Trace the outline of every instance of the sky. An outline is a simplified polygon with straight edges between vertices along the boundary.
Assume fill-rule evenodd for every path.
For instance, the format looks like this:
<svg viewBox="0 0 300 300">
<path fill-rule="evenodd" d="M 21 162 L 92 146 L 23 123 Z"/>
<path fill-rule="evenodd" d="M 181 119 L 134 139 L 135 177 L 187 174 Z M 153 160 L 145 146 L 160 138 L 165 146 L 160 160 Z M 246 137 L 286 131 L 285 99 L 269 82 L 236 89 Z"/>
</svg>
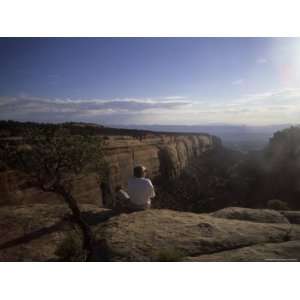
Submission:
<svg viewBox="0 0 300 300">
<path fill-rule="evenodd" d="M 300 119 L 300 39 L 294 38 L 0 38 L 0 120 L 7 120 L 50 122 L 65 122 L 74 121 L 98 123 L 107 125 L 152 124 L 171 125 L 241 124 L 246 125 L 297 124 Z"/>
</svg>

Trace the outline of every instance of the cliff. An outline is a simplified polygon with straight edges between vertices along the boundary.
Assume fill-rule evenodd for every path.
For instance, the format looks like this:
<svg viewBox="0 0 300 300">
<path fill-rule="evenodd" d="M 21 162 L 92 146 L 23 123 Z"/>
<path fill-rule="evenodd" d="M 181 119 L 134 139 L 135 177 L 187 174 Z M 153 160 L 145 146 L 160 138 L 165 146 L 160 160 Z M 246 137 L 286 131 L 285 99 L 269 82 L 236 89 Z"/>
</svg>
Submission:
<svg viewBox="0 0 300 300">
<path fill-rule="evenodd" d="M 74 194 L 80 203 L 88 203 L 100 206 L 103 204 L 102 196 L 104 192 L 113 193 L 116 185 L 120 184 L 126 187 L 127 181 L 132 174 L 133 167 L 138 164 L 142 164 L 146 166 L 152 179 L 160 175 L 170 177 L 177 177 L 183 169 L 187 167 L 191 159 L 201 155 L 204 152 L 221 144 L 218 138 L 204 134 L 156 134 L 143 132 L 143 134 L 137 135 L 103 135 L 105 140 L 104 149 L 104 155 L 109 167 L 109 182 L 108 186 L 102 186 L 104 191 L 102 191 L 93 174 L 78 177 L 74 185 Z M 61 200 L 57 196 L 51 193 L 46 193 L 30 186 L 25 174 L 21 174 L 12 170 L 0 173 L 0 205 L 12 204 L 35 203 L 48 203 L 52 201 L 56 202 Z"/>
<path fill-rule="evenodd" d="M 109 175 L 111 184 L 113 187 L 118 184 L 126 185 L 128 179 L 132 174 L 133 166 L 140 164 L 145 165 L 148 170 L 150 178 L 154 178 L 159 175 L 170 177 L 177 177 L 183 169 L 187 167 L 190 160 L 195 157 L 199 156 L 204 152 L 217 146 L 219 142 L 217 138 L 207 135 L 149 135 L 144 138 L 134 138 L 127 136 L 119 136 L 109 137 L 104 148 L 105 157 L 109 165 Z"/>
</svg>

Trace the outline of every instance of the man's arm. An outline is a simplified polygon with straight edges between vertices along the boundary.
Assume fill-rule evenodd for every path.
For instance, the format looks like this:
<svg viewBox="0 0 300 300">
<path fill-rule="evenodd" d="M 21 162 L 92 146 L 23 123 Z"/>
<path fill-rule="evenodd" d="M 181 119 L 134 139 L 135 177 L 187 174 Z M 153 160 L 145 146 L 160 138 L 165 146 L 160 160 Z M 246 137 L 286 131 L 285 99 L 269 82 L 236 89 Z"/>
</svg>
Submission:
<svg viewBox="0 0 300 300">
<path fill-rule="evenodd" d="M 148 179 L 148 182 L 149 186 L 148 184 L 149 190 L 149 197 L 152 198 L 156 196 L 155 193 L 154 187 L 150 179 Z"/>
</svg>

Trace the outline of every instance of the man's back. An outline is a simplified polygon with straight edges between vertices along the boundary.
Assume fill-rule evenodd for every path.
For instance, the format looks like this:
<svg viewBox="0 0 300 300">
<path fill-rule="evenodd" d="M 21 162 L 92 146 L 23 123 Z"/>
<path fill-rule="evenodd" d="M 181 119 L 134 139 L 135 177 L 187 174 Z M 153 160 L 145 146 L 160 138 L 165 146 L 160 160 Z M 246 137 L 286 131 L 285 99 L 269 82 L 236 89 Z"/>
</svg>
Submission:
<svg viewBox="0 0 300 300">
<path fill-rule="evenodd" d="M 130 201 L 135 205 L 149 207 L 151 204 L 151 198 L 155 196 L 154 188 L 152 184 L 151 180 L 143 177 L 141 178 L 134 177 L 128 180 L 128 192 L 130 197 Z"/>
</svg>

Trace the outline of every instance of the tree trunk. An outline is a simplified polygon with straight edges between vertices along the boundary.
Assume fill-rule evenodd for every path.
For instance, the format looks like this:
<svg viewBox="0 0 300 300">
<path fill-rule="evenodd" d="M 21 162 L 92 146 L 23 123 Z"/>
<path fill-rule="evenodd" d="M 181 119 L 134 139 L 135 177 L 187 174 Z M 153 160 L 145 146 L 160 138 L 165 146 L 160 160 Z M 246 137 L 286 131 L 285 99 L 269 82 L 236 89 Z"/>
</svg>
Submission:
<svg viewBox="0 0 300 300">
<path fill-rule="evenodd" d="M 62 196 L 68 205 L 70 209 L 71 210 L 76 223 L 77 223 L 81 230 L 83 235 L 83 247 L 87 252 L 87 261 L 92 261 L 92 260 L 94 256 L 94 238 L 93 233 L 90 227 L 84 220 L 82 217 L 82 215 L 78 205 L 76 201 L 71 194 L 67 191 L 66 191 L 64 187 L 58 187 L 57 189 L 58 193 Z"/>
</svg>

